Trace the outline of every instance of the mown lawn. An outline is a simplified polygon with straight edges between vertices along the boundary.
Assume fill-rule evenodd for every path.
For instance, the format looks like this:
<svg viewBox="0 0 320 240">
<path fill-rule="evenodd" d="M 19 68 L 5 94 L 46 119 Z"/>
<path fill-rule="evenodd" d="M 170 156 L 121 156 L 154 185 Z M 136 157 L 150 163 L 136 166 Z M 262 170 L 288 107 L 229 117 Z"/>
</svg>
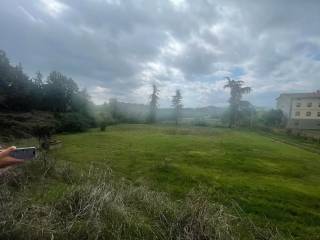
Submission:
<svg viewBox="0 0 320 240">
<path fill-rule="evenodd" d="M 222 129 L 199 127 L 185 127 L 134 125 L 119 125 L 107 128 L 105 132 L 94 130 L 86 133 L 57 136 L 63 141 L 63 147 L 53 153 L 60 162 L 67 161 L 80 170 L 88 168 L 92 165 L 101 169 L 111 167 L 118 176 L 130 179 L 137 183 L 147 184 L 154 190 L 167 192 L 174 198 L 181 198 L 193 188 L 200 188 L 205 189 L 212 200 L 217 200 L 222 202 L 226 205 L 237 203 L 246 214 L 259 225 L 264 225 L 269 221 L 284 232 L 290 232 L 295 239 L 320 239 L 320 155 L 288 144 L 277 141 L 260 133 Z"/>
</svg>

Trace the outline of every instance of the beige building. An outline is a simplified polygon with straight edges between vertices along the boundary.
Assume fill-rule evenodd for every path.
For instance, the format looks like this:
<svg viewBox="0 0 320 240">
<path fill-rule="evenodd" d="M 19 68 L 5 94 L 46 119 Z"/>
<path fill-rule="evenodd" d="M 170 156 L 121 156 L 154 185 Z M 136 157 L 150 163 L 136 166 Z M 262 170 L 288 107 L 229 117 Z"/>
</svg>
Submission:
<svg viewBox="0 0 320 240">
<path fill-rule="evenodd" d="M 281 110 L 288 119 L 287 124 L 287 128 L 300 129 L 320 129 L 320 92 L 319 90 L 313 93 L 303 93 L 281 94 L 277 99 L 277 108 Z"/>
</svg>

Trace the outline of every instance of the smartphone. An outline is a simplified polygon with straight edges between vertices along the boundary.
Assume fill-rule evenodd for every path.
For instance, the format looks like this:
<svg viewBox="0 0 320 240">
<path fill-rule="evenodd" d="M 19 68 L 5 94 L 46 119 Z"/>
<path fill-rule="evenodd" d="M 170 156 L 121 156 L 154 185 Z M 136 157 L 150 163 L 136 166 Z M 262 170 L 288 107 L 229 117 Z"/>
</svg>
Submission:
<svg viewBox="0 0 320 240">
<path fill-rule="evenodd" d="M 9 154 L 9 155 L 14 158 L 18 159 L 27 160 L 31 160 L 35 158 L 36 154 L 36 148 L 34 147 L 26 147 L 24 148 L 15 148 L 17 149 Z"/>
</svg>

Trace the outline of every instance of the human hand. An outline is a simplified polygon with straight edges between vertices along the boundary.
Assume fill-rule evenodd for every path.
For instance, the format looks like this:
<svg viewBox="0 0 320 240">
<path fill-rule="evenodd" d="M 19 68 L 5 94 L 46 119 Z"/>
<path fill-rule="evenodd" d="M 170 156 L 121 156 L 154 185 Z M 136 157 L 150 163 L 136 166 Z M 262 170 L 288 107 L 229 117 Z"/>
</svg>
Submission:
<svg viewBox="0 0 320 240">
<path fill-rule="evenodd" d="M 0 150 L 0 168 L 4 168 L 8 166 L 16 165 L 24 162 L 23 160 L 14 158 L 9 155 L 11 152 L 15 151 L 16 147 L 12 146 L 12 147 L 7 148 L 3 150 Z"/>
</svg>

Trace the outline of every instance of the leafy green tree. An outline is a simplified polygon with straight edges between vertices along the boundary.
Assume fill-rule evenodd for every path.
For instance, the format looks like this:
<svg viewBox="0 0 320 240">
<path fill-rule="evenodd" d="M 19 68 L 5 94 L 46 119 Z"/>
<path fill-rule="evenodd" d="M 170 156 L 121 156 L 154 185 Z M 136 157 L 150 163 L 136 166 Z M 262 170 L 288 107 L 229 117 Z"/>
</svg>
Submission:
<svg viewBox="0 0 320 240">
<path fill-rule="evenodd" d="M 88 118 L 82 114 L 77 112 L 68 112 L 66 113 L 62 113 L 58 114 L 56 118 L 60 121 L 58 122 L 57 127 L 57 131 L 60 132 L 80 132 L 85 131 L 90 127 L 92 126 L 92 122 L 89 120 L 92 120 Z"/>
<path fill-rule="evenodd" d="M 182 114 L 182 110 L 183 106 L 182 101 L 182 96 L 180 90 L 176 90 L 176 94 L 173 96 L 172 97 L 172 105 L 174 109 L 174 115 L 173 115 L 176 125 L 178 125 L 180 118 L 181 120 Z"/>
<path fill-rule="evenodd" d="M 265 125 L 269 127 L 280 127 L 284 126 L 286 119 L 285 121 L 285 117 L 282 111 L 280 110 L 270 109 L 272 110 L 270 110 L 263 114 L 262 119 Z"/>
<path fill-rule="evenodd" d="M 223 87 L 226 88 L 230 88 L 230 94 L 231 96 L 229 100 L 230 108 L 229 106 L 230 116 L 229 123 L 229 127 L 234 127 L 238 124 L 241 108 L 242 97 L 243 95 L 251 92 L 251 88 L 249 87 L 243 87 L 244 82 L 242 81 L 238 81 L 234 80 L 229 77 L 227 77 L 227 84 Z"/>
<path fill-rule="evenodd" d="M 248 101 L 241 101 L 240 104 L 239 108 L 238 125 L 245 127 L 253 127 L 255 124 L 257 116 L 257 113 L 255 107 Z"/>
<path fill-rule="evenodd" d="M 49 74 L 44 90 L 46 97 L 46 108 L 54 112 L 67 112 L 72 110 L 72 100 L 79 92 L 77 84 L 70 78 L 68 78 L 59 72 L 54 71 Z"/>
<path fill-rule="evenodd" d="M 148 122 L 153 123 L 156 121 L 156 117 L 158 108 L 159 92 L 159 90 L 155 84 L 153 84 L 152 87 L 153 91 L 151 95 L 150 96 L 150 101 L 149 106 L 150 110 L 149 115 Z"/>
<path fill-rule="evenodd" d="M 72 95 L 71 102 L 70 106 L 72 111 L 77 112 L 79 112 L 85 115 L 91 115 L 91 111 L 92 105 L 91 107 L 90 97 L 85 88 L 84 90 L 79 91 L 75 94 Z"/>
</svg>

